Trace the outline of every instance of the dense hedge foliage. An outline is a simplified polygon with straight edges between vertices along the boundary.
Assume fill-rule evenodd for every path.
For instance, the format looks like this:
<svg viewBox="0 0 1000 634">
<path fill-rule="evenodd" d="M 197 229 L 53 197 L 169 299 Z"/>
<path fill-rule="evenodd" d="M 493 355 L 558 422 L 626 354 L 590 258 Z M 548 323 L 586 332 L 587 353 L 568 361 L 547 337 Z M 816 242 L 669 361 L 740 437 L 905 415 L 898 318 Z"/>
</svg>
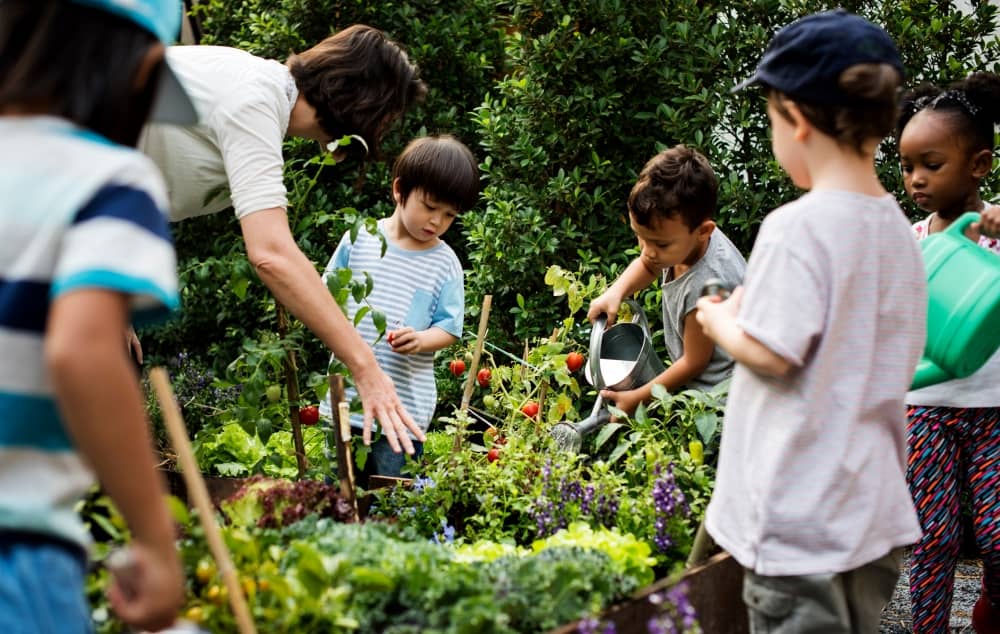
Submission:
<svg viewBox="0 0 1000 634">
<path fill-rule="evenodd" d="M 617 273 L 631 257 L 634 241 L 625 222 L 625 199 L 639 168 L 656 150 L 681 142 L 705 152 L 721 177 L 719 223 L 746 253 L 765 213 L 797 195 L 772 158 L 762 100 L 756 94 L 730 95 L 729 88 L 751 71 L 774 30 L 799 16 L 839 4 L 884 25 L 900 46 L 911 82 L 956 80 L 974 69 L 998 70 L 997 7 L 983 0 L 973 0 L 971 10 L 932 0 L 841 2 L 803 0 L 421 0 L 416 2 L 308 0 L 209 0 L 196 8 L 207 43 L 231 45 L 280 60 L 350 23 L 363 22 L 383 29 L 407 47 L 432 89 L 427 102 L 398 125 L 386 142 L 382 159 L 368 164 L 326 167 L 314 188 L 299 184 L 317 175 L 302 159 L 316 152 L 315 144 L 290 144 L 289 190 L 293 192 L 293 221 L 301 246 L 321 267 L 350 218 L 344 207 L 377 217 L 390 213 L 388 165 L 407 140 L 423 132 L 451 131 L 469 143 L 483 163 L 484 200 L 446 235 L 467 267 L 467 329 L 473 331 L 483 294 L 494 294 L 490 340 L 515 352 L 528 339 L 549 334 L 566 313 L 542 281 L 545 269 L 554 263 L 582 275 Z M 172 328 L 145 335 L 155 358 L 183 349 L 212 351 L 217 367 L 234 359 L 242 338 L 273 329 L 273 304 L 246 264 L 236 222 L 223 216 L 185 222 L 177 227 L 184 288 L 184 315 Z M 886 142 L 881 167 L 887 188 L 903 194 L 892 143 Z M 309 336 L 302 339 L 308 362 L 315 369 L 325 354 Z"/>
</svg>

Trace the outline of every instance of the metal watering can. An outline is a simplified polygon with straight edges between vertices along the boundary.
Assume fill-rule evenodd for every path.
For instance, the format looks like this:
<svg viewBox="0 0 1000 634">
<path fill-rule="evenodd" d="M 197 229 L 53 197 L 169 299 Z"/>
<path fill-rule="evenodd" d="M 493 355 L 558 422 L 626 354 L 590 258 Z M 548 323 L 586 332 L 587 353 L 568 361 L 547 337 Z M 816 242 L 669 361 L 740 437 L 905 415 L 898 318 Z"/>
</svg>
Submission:
<svg viewBox="0 0 1000 634">
<path fill-rule="evenodd" d="M 918 389 L 953 379 L 967 377 L 979 369 L 1000 347 L 1000 257 L 968 239 L 964 234 L 965 229 L 980 219 L 979 213 L 968 212 L 962 215 L 945 230 L 927 237 L 921 243 L 928 284 L 927 339 L 923 356 L 918 365 L 911 389 Z"/>
<path fill-rule="evenodd" d="M 653 349 L 651 334 L 643 309 L 632 299 L 626 299 L 624 303 L 631 308 L 632 318 L 631 322 L 618 322 L 607 329 L 607 316 L 603 314 L 596 319 L 591 332 L 588 364 L 585 369 L 585 379 L 600 392 L 604 388 L 615 390 L 627 390 L 646 384 L 664 371 L 665 367 Z M 599 394 L 589 417 L 578 423 L 562 422 L 556 424 L 551 431 L 560 449 L 571 452 L 578 452 L 582 446 L 583 438 L 605 424 L 610 420 L 610 414 L 604 407 L 604 400 Z"/>
</svg>

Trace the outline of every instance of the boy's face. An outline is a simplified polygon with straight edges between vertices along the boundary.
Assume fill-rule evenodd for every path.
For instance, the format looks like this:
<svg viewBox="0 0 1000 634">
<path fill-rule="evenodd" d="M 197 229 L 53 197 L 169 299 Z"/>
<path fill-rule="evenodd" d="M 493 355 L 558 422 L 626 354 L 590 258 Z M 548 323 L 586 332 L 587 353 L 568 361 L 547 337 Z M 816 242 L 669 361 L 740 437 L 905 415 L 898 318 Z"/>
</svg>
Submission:
<svg viewBox="0 0 1000 634">
<path fill-rule="evenodd" d="M 413 189 L 404 202 L 398 187 L 398 179 L 394 183 L 394 196 L 396 203 L 396 213 L 405 232 L 417 248 L 426 248 L 436 243 L 440 236 L 444 234 L 458 215 L 458 210 L 449 204 L 438 201 L 421 189 Z"/>
<path fill-rule="evenodd" d="M 690 229 L 680 216 L 654 219 L 650 228 L 637 223 L 630 213 L 630 225 L 639 242 L 641 252 L 640 256 L 650 270 L 661 271 L 676 265 L 692 265 L 703 255 L 715 225 L 714 221 L 706 220 L 694 229 Z"/>
<path fill-rule="evenodd" d="M 795 185 L 804 189 L 811 189 L 811 179 L 802 154 L 803 145 L 796 137 L 796 124 L 788 119 L 789 115 L 779 110 L 777 103 L 778 96 L 770 95 L 767 100 L 767 112 L 771 126 L 772 152 L 784 171 L 788 174 Z M 784 102 L 782 106 L 787 106 L 789 102 Z M 787 107 L 782 108 L 787 111 Z"/>
</svg>

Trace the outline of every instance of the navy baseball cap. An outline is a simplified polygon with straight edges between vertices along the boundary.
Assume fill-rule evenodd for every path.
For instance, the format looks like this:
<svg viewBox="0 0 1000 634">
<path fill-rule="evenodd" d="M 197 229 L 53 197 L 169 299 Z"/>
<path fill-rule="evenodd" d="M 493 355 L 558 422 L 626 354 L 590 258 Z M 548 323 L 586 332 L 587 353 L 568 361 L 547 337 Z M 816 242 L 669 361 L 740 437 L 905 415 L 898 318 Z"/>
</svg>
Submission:
<svg viewBox="0 0 1000 634">
<path fill-rule="evenodd" d="M 844 70 L 858 64 L 880 63 L 894 66 L 903 77 L 904 70 L 897 48 L 888 34 L 881 28 L 859 16 L 838 9 L 806 16 L 784 27 L 776 33 L 768 45 L 753 75 L 733 88 L 731 92 L 737 92 L 751 85 L 763 84 L 802 102 L 820 105 L 849 105 L 853 100 L 840 90 L 838 79 Z"/>
<path fill-rule="evenodd" d="M 130 21 L 152 34 L 166 46 L 174 42 L 180 31 L 183 8 L 180 0 L 72 0 L 72 2 L 108 12 Z M 168 61 L 164 59 L 158 90 L 149 119 L 150 121 L 183 125 L 191 125 L 198 122 L 198 114 L 189 96 L 170 67 Z"/>
</svg>

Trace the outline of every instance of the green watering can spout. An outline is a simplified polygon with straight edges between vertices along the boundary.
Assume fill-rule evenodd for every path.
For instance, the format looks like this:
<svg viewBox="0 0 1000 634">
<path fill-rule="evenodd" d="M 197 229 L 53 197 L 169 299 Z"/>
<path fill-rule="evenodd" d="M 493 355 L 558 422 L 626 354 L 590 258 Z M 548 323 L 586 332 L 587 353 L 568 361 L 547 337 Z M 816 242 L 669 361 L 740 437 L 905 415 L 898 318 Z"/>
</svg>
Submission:
<svg viewBox="0 0 1000 634">
<path fill-rule="evenodd" d="M 923 357 L 918 364 L 916 372 L 910 389 L 915 390 L 951 380 L 955 377 L 942 369 L 931 361 Z"/>
<path fill-rule="evenodd" d="M 1000 345 L 1000 257 L 976 244 L 964 235 L 965 228 L 981 219 L 978 213 L 967 213 L 954 221 L 946 230 L 927 237 L 920 242 L 928 283 L 927 341 L 910 389 L 918 389 L 973 374 L 994 354 Z"/>
</svg>

